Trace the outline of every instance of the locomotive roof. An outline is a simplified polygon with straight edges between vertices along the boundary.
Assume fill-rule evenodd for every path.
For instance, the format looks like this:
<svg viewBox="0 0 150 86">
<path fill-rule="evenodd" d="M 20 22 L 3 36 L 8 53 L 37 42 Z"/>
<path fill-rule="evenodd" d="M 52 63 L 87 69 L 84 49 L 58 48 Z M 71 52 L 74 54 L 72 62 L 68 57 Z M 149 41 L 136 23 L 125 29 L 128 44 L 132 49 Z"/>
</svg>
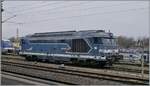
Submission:
<svg viewBox="0 0 150 86">
<path fill-rule="evenodd" d="M 112 33 L 108 33 L 107 31 L 107 33 L 103 30 L 84 30 L 80 31 L 69 31 L 55 32 L 50 32 L 40 33 L 36 33 L 32 35 L 28 36 L 27 37 L 32 40 L 38 40 L 36 39 L 40 40 L 44 40 L 42 39 L 48 40 L 49 39 L 53 40 L 64 39 L 74 39 L 79 38 L 94 37 L 110 37 L 110 35 L 114 35 Z"/>
<path fill-rule="evenodd" d="M 48 34 L 55 34 L 62 33 L 60 34 L 66 33 L 77 32 L 75 31 L 62 31 L 58 32 L 47 32 L 39 33 L 35 33 L 35 35 Z"/>
<path fill-rule="evenodd" d="M 83 32 L 81 33 L 90 32 L 106 32 L 103 30 L 81 30 L 79 31 L 66 31 L 54 32 L 49 32 L 37 33 L 33 34 L 36 35 L 44 35 L 57 34 L 62 34 L 73 33 L 71 34 L 76 33 Z"/>
</svg>

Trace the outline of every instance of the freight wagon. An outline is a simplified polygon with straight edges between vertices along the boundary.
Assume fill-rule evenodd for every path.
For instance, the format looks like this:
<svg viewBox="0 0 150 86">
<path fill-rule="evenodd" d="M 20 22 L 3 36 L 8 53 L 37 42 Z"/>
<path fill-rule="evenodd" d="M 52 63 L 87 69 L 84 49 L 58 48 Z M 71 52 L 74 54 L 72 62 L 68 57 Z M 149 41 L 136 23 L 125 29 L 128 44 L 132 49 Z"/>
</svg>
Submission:
<svg viewBox="0 0 150 86">
<path fill-rule="evenodd" d="M 25 56 L 26 60 L 37 61 L 45 61 L 57 63 L 61 63 L 86 64 L 103 66 L 107 65 L 111 65 L 114 60 L 119 56 L 117 43 L 116 45 L 116 39 L 113 35 L 113 34 L 109 32 L 105 32 L 104 30 L 86 30 L 84 31 L 70 31 L 54 32 L 36 33 L 32 35 L 28 35 L 24 37 L 21 38 L 21 48 L 20 55 L 21 55 Z"/>
</svg>

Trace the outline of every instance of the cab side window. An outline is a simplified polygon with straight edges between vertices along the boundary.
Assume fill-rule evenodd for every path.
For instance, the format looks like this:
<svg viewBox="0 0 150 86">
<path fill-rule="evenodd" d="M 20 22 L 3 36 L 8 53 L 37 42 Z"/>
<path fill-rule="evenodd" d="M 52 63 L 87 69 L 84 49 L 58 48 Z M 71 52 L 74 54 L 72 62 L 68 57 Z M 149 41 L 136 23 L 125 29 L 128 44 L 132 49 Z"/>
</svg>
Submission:
<svg viewBox="0 0 150 86">
<path fill-rule="evenodd" d="M 102 39 L 103 38 L 97 37 L 92 38 L 94 39 L 94 44 L 102 44 Z"/>
</svg>

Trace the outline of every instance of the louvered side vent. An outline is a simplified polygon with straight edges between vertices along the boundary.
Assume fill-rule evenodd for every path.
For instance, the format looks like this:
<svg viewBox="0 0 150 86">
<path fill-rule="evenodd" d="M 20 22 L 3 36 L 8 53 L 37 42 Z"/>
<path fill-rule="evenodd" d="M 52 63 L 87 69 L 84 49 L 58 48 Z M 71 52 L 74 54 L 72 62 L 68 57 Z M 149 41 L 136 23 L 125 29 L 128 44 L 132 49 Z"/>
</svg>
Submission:
<svg viewBox="0 0 150 86">
<path fill-rule="evenodd" d="M 72 42 L 72 50 L 71 48 L 72 52 L 77 52 L 84 53 L 88 52 L 90 48 L 86 42 L 82 39 L 73 39 Z"/>
</svg>

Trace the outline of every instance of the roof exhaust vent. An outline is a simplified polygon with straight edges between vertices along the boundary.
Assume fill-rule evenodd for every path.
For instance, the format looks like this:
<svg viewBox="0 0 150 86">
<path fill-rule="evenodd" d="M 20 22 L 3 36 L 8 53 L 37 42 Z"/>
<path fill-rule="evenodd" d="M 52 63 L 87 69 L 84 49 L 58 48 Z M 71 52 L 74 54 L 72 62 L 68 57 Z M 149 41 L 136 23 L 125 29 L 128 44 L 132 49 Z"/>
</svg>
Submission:
<svg viewBox="0 0 150 86">
<path fill-rule="evenodd" d="M 105 32 L 105 30 L 98 30 L 95 32 Z"/>
</svg>

